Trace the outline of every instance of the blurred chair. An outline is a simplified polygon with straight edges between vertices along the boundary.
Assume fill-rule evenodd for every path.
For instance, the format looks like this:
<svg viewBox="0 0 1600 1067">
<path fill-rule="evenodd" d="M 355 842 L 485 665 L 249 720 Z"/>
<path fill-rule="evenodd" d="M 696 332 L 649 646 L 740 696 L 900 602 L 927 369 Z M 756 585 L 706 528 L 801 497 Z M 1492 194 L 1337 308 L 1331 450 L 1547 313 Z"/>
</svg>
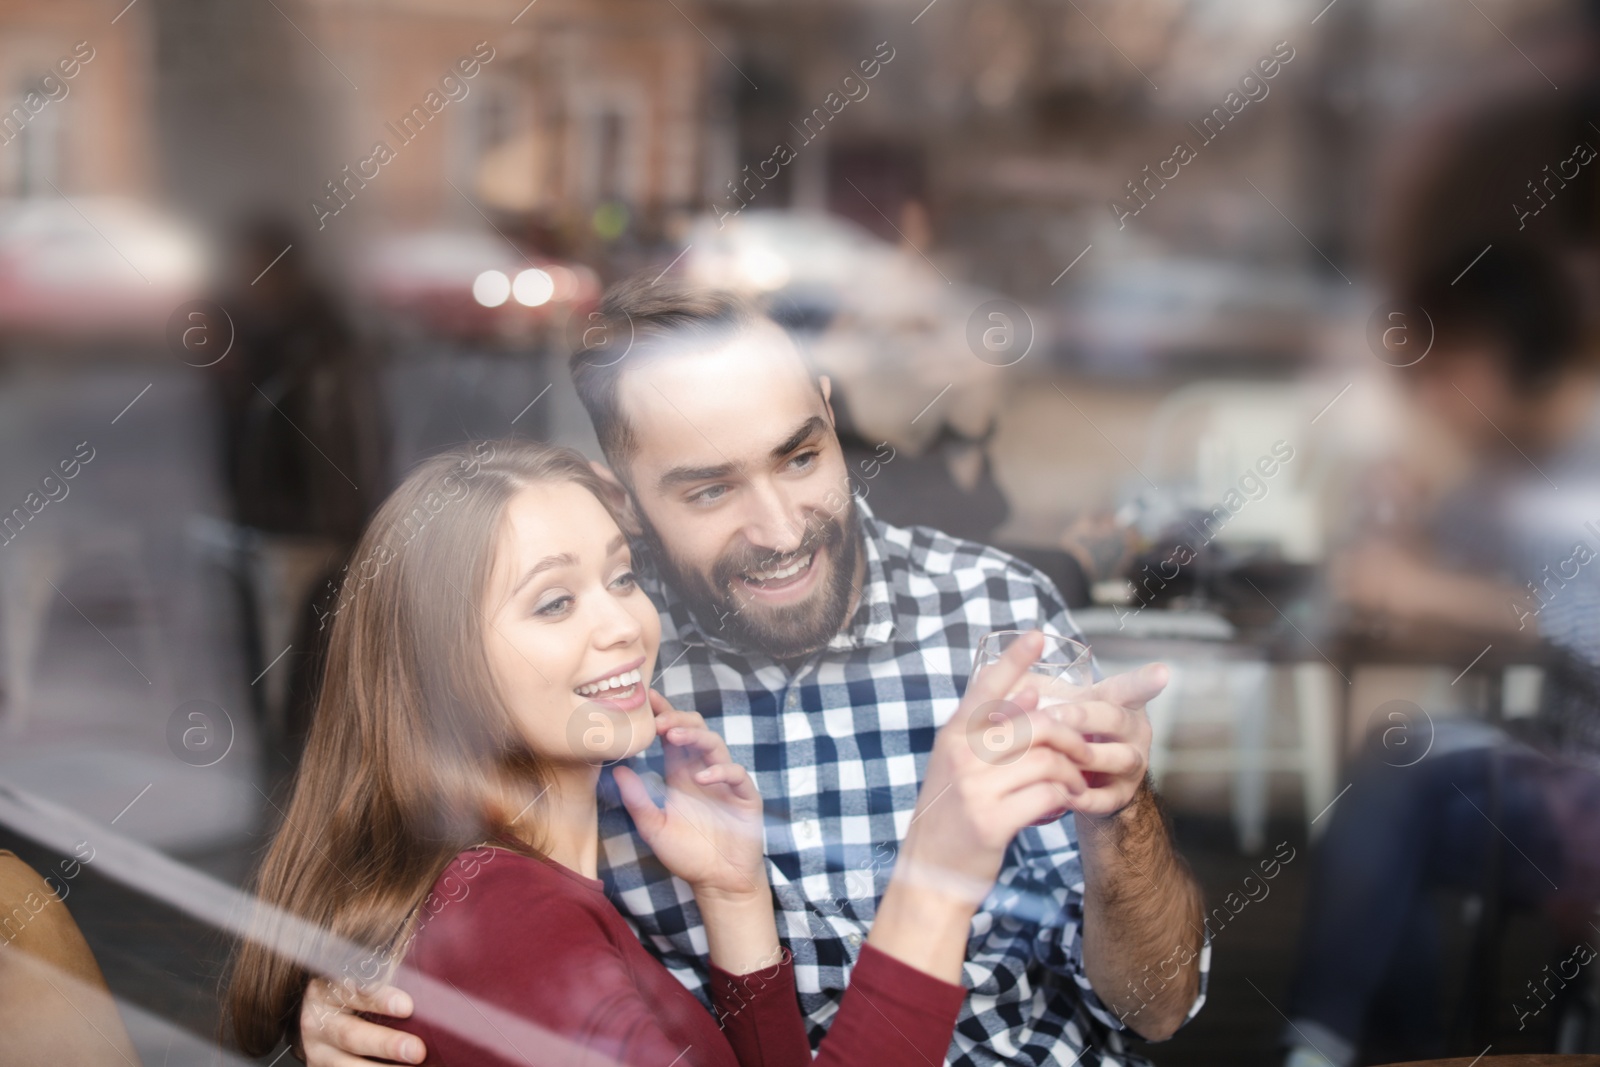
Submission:
<svg viewBox="0 0 1600 1067">
<path fill-rule="evenodd" d="M 1250 647 L 1232 640 L 1232 627 L 1219 616 L 1199 611 L 1146 611 L 1124 626 L 1112 611 L 1093 609 L 1073 613 L 1106 673 L 1134 668 L 1158 655 L 1171 671 L 1170 684 L 1147 708 L 1152 730 L 1149 771 L 1157 790 L 1171 774 L 1224 775 L 1231 778 L 1233 819 L 1240 850 L 1253 855 L 1265 845 L 1269 774 L 1286 773 L 1299 777 L 1309 836 L 1319 832 L 1318 817 L 1333 799 L 1338 768 L 1332 669 L 1318 662 L 1273 663 Z M 1294 743 L 1283 747 L 1269 744 L 1272 713 L 1286 696 L 1298 724 Z M 1227 730 L 1222 744 L 1178 745 L 1178 727 Z M 1119 635 L 1109 654 L 1100 653 L 1111 633 Z"/>
<path fill-rule="evenodd" d="M 1221 506 L 1229 490 L 1239 492 L 1241 479 L 1250 473 L 1266 484 L 1262 497 L 1248 500 L 1215 529 L 1207 525 L 1202 532 L 1227 545 L 1271 546 L 1289 563 L 1319 563 L 1324 555 L 1323 528 L 1310 439 L 1315 411 L 1310 409 L 1304 389 L 1295 383 L 1202 382 L 1176 390 L 1156 410 L 1140 471 L 1179 509 L 1196 509 L 1208 513 Z M 1278 468 L 1273 475 L 1262 476 L 1256 465 L 1265 457 Z M 1280 442 L 1293 450 L 1293 457 L 1285 462 L 1273 450 Z"/>
<path fill-rule="evenodd" d="M 306 659 L 309 649 L 302 648 L 296 658 L 284 655 L 297 643 L 304 643 L 302 635 L 309 604 L 319 596 L 318 587 L 335 574 L 344 546 L 332 538 L 272 534 L 209 516 L 193 516 L 186 529 L 192 541 L 233 579 L 241 600 L 244 662 L 251 677 L 249 686 L 257 717 L 269 744 L 282 744 L 297 728 L 293 721 L 294 672 Z M 330 591 L 320 594 L 323 611 L 334 609 L 337 600 Z"/>
<path fill-rule="evenodd" d="M 0 851 L 0 1035 L 0 1063 L 10 1067 L 41 1067 L 68 1064 L 78 1067 L 137 1067 L 140 1062 L 94 956 L 64 903 L 35 871 L 9 851 Z"/>
<path fill-rule="evenodd" d="M 1172 683 L 1148 708 L 1152 727 L 1151 774 L 1157 786 L 1170 773 L 1231 775 L 1233 815 L 1241 850 L 1254 853 L 1264 845 L 1269 773 L 1297 774 L 1302 788 L 1309 833 L 1318 830 L 1316 819 L 1333 799 L 1338 755 L 1331 667 L 1317 660 L 1280 662 L 1266 650 L 1234 637 L 1233 627 L 1218 615 L 1202 611 L 1141 610 L 1129 620 L 1112 618 L 1103 632 L 1156 641 L 1183 641 L 1172 662 Z M 1147 535 L 1197 511 L 1206 514 L 1198 528 L 1190 523 L 1181 534 L 1198 550 L 1202 541 L 1259 549 L 1287 562 L 1310 565 L 1323 558 L 1323 529 L 1310 439 L 1312 417 L 1302 388 L 1293 383 L 1203 382 L 1176 390 L 1157 408 L 1139 473 L 1157 487 Z M 1269 726 L 1281 693 L 1292 706 L 1298 726 L 1296 741 L 1287 747 L 1269 746 Z M 1178 747 L 1179 726 L 1223 727 L 1230 732 L 1226 744 L 1206 747 Z M 1244 502 L 1235 511 L 1223 503 L 1231 491 Z M 1087 613 L 1075 613 L 1081 627 Z"/>
<path fill-rule="evenodd" d="M 0 550 L 0 655 L 4 664 L 4 725 L 13 730 L 25 729 L 31 709 L 36 660 L 55 600 L 62 596 L 61 587 L 74 575 L 94 563 L 118 567 L 128 588 L 127 596 L 141 631 L 145 667 L 153 673 L 164 662 L 158 599 L 145 564 L 143 536 L 139 528 L 108 518 L 57 531 L 25 530 Z"/>
</svg>

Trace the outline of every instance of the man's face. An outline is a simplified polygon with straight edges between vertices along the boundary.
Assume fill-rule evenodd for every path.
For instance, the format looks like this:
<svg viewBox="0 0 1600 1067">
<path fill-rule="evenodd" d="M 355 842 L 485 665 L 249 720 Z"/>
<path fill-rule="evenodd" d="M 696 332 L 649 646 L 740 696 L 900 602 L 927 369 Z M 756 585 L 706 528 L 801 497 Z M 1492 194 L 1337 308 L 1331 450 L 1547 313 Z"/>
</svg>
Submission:
<svg viewBox="0 0 1600 1067">
<path fill-rule="evenodd" d="M 834 429 L 824 381 L 820 392 L 791 341 L 774 325 L 763 323 L 693 349 L 641 360 L 621 378 L 619 401 L 636 446 L 625 472 L 645 530 L 667 579 L 687 600 L 702 622 L 728 639 L 780 659 L 798 658 L 823 646 L 841 628 L 853 603 L 860 537 L 844 459 Z"/>
<path fill-rule="evenodd" d="M 1522 409 L 1503 369 L 1503 360 L 1486 342 L 1454 350 L 1431 366 L 1425 361 L 1413 369 L 1417 372 L 1406 380 L 1421 405 L 1439 419 L 1460 444 L 1476 456 L 1504 451 L 1505 434 L 1519 440 L 1525 431 Z"/>
</svg>

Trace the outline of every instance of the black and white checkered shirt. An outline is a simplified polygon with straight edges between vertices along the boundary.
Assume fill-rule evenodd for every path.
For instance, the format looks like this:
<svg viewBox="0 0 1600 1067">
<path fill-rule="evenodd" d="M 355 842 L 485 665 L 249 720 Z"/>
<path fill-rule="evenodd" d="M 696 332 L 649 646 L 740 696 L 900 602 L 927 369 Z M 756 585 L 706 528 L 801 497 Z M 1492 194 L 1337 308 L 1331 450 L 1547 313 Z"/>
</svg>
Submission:
<svg viewBox="0 0 1600 1067">
<path fill-rule="evenodd" d="M 677 707 L 696 710 L 725 738 L 733 758 L 752 773 L 766 804 L 765 854 L 777 903 L 780 938 L 793 954 L 798 990 L 814 1047 L 826 1033 L 890 876 L 898 843 L 907 831 L 937 728 L 953 714 L 965 688 L 978 642 L 990 630 L 1039 628 L 1074 637 L 1077 631 L 1055 588 L 1040 572 L 1005 553 L 923 528 L 899 528 L 878 522 L 858 500 L 865 536 L 866 579 L 854 618 L 826 647 L 797 666 L 734 647 L 712 634 L 650 572 L 649 561 L 635 550 L 641 582 L 664 611 L 657 688 Z M 947 1057 L 952 1066 L 1145 1064 L 1123 1049 L 1122 1028 L 1091 989 L 1082 961 L 1083 877 L 1072 818 L 1052 824 L 1023 830 L 1011 847 L 996 886 L 973 921 L 963 981 L 971 991 Z M 705 1002 L 707 939 L 691 890 L 667 872 L 638 837 L 607 773 L 601 791 L 601 874 L 610 897 L 640 932 L 642 943 Z M 661 771 L 659 745 L 633 764 L 640 772 Z M 1209 951 L 1201 956 L 1203 983 Z"/>
</svg>

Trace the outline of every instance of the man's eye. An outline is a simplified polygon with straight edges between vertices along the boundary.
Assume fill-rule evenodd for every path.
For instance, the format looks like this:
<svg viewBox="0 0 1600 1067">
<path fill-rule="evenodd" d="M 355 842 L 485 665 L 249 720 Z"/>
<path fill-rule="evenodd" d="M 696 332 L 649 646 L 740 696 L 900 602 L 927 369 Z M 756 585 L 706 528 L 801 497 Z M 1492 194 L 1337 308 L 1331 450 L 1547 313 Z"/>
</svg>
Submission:
<svg viewBox="0 0 1600 1067">
<path fill-rule="evenodd" d="M 795 469 L 803 470 L 813 465 L 818 457 L 818 453 L 814 451 L 808 451 L 795 456 L 790 462 L 790 466 Z"/>
<path fill-rule="evenodd" d="M 728 487 L 723 485 L 714 485 L 698 490 L 688 497 L 690 503 L 709 503 L 718 499 L 727 492 Z"/>
<path fill-rule="evenodd" d="M 553 617 L 564 613 L 575 600 L 571 595 L 563 595 L 537 606 L 533 614 L 544 617 Z"/>
</svg>

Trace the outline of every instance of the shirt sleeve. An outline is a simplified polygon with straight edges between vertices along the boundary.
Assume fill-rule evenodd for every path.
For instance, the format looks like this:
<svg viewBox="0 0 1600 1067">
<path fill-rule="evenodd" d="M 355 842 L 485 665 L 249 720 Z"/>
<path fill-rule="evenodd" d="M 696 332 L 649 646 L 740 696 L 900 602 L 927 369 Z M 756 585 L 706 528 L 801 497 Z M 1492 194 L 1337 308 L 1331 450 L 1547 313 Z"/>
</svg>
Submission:
<svg viewBox="0 0 1600 1067">
<path fill-rule="evenodd" d="M 666 1065 L 681 1061 L 680 1067 L 730 1067 L 732 1060 L 704 1009 L 690 997 L 646 998 L 636 973 L 641 960 L 619 947 L 597 909 L 611 906 L 600 899 L 596 905 L 541 893 L 538 883 L 524 879 L 526 886 L 474 886 L 473 898 L 446 906 L 420 941 L 414 968 L 432 981 L 413 991 L 417 1021 L 430 1050 L 430 1063 L 470 1062 L 504 1064 L 605 1062 Z M 684 1047 L 681 1033 L 704 1034 Z M 502 1022 L 485 1028 L 484 1019 L 502 1018 Z M 507 1018 L 518 1024 L 510 1030 L 503 1023 Z"/>
<path fill-rule="evenodd" d="M 798 1009 L 791 956 L 786 951 L 780 964 L 769 971 L 735 977 L 713 966 L 711 987 L 726 1037 L 742 1067 L 908 1067 L 943 1063 L 966 991 L 959 985 L 943 982 L 867 944 L 852 971 L 837 1014 L 813 1061 L 804 1023 Z"/>
</svg>

